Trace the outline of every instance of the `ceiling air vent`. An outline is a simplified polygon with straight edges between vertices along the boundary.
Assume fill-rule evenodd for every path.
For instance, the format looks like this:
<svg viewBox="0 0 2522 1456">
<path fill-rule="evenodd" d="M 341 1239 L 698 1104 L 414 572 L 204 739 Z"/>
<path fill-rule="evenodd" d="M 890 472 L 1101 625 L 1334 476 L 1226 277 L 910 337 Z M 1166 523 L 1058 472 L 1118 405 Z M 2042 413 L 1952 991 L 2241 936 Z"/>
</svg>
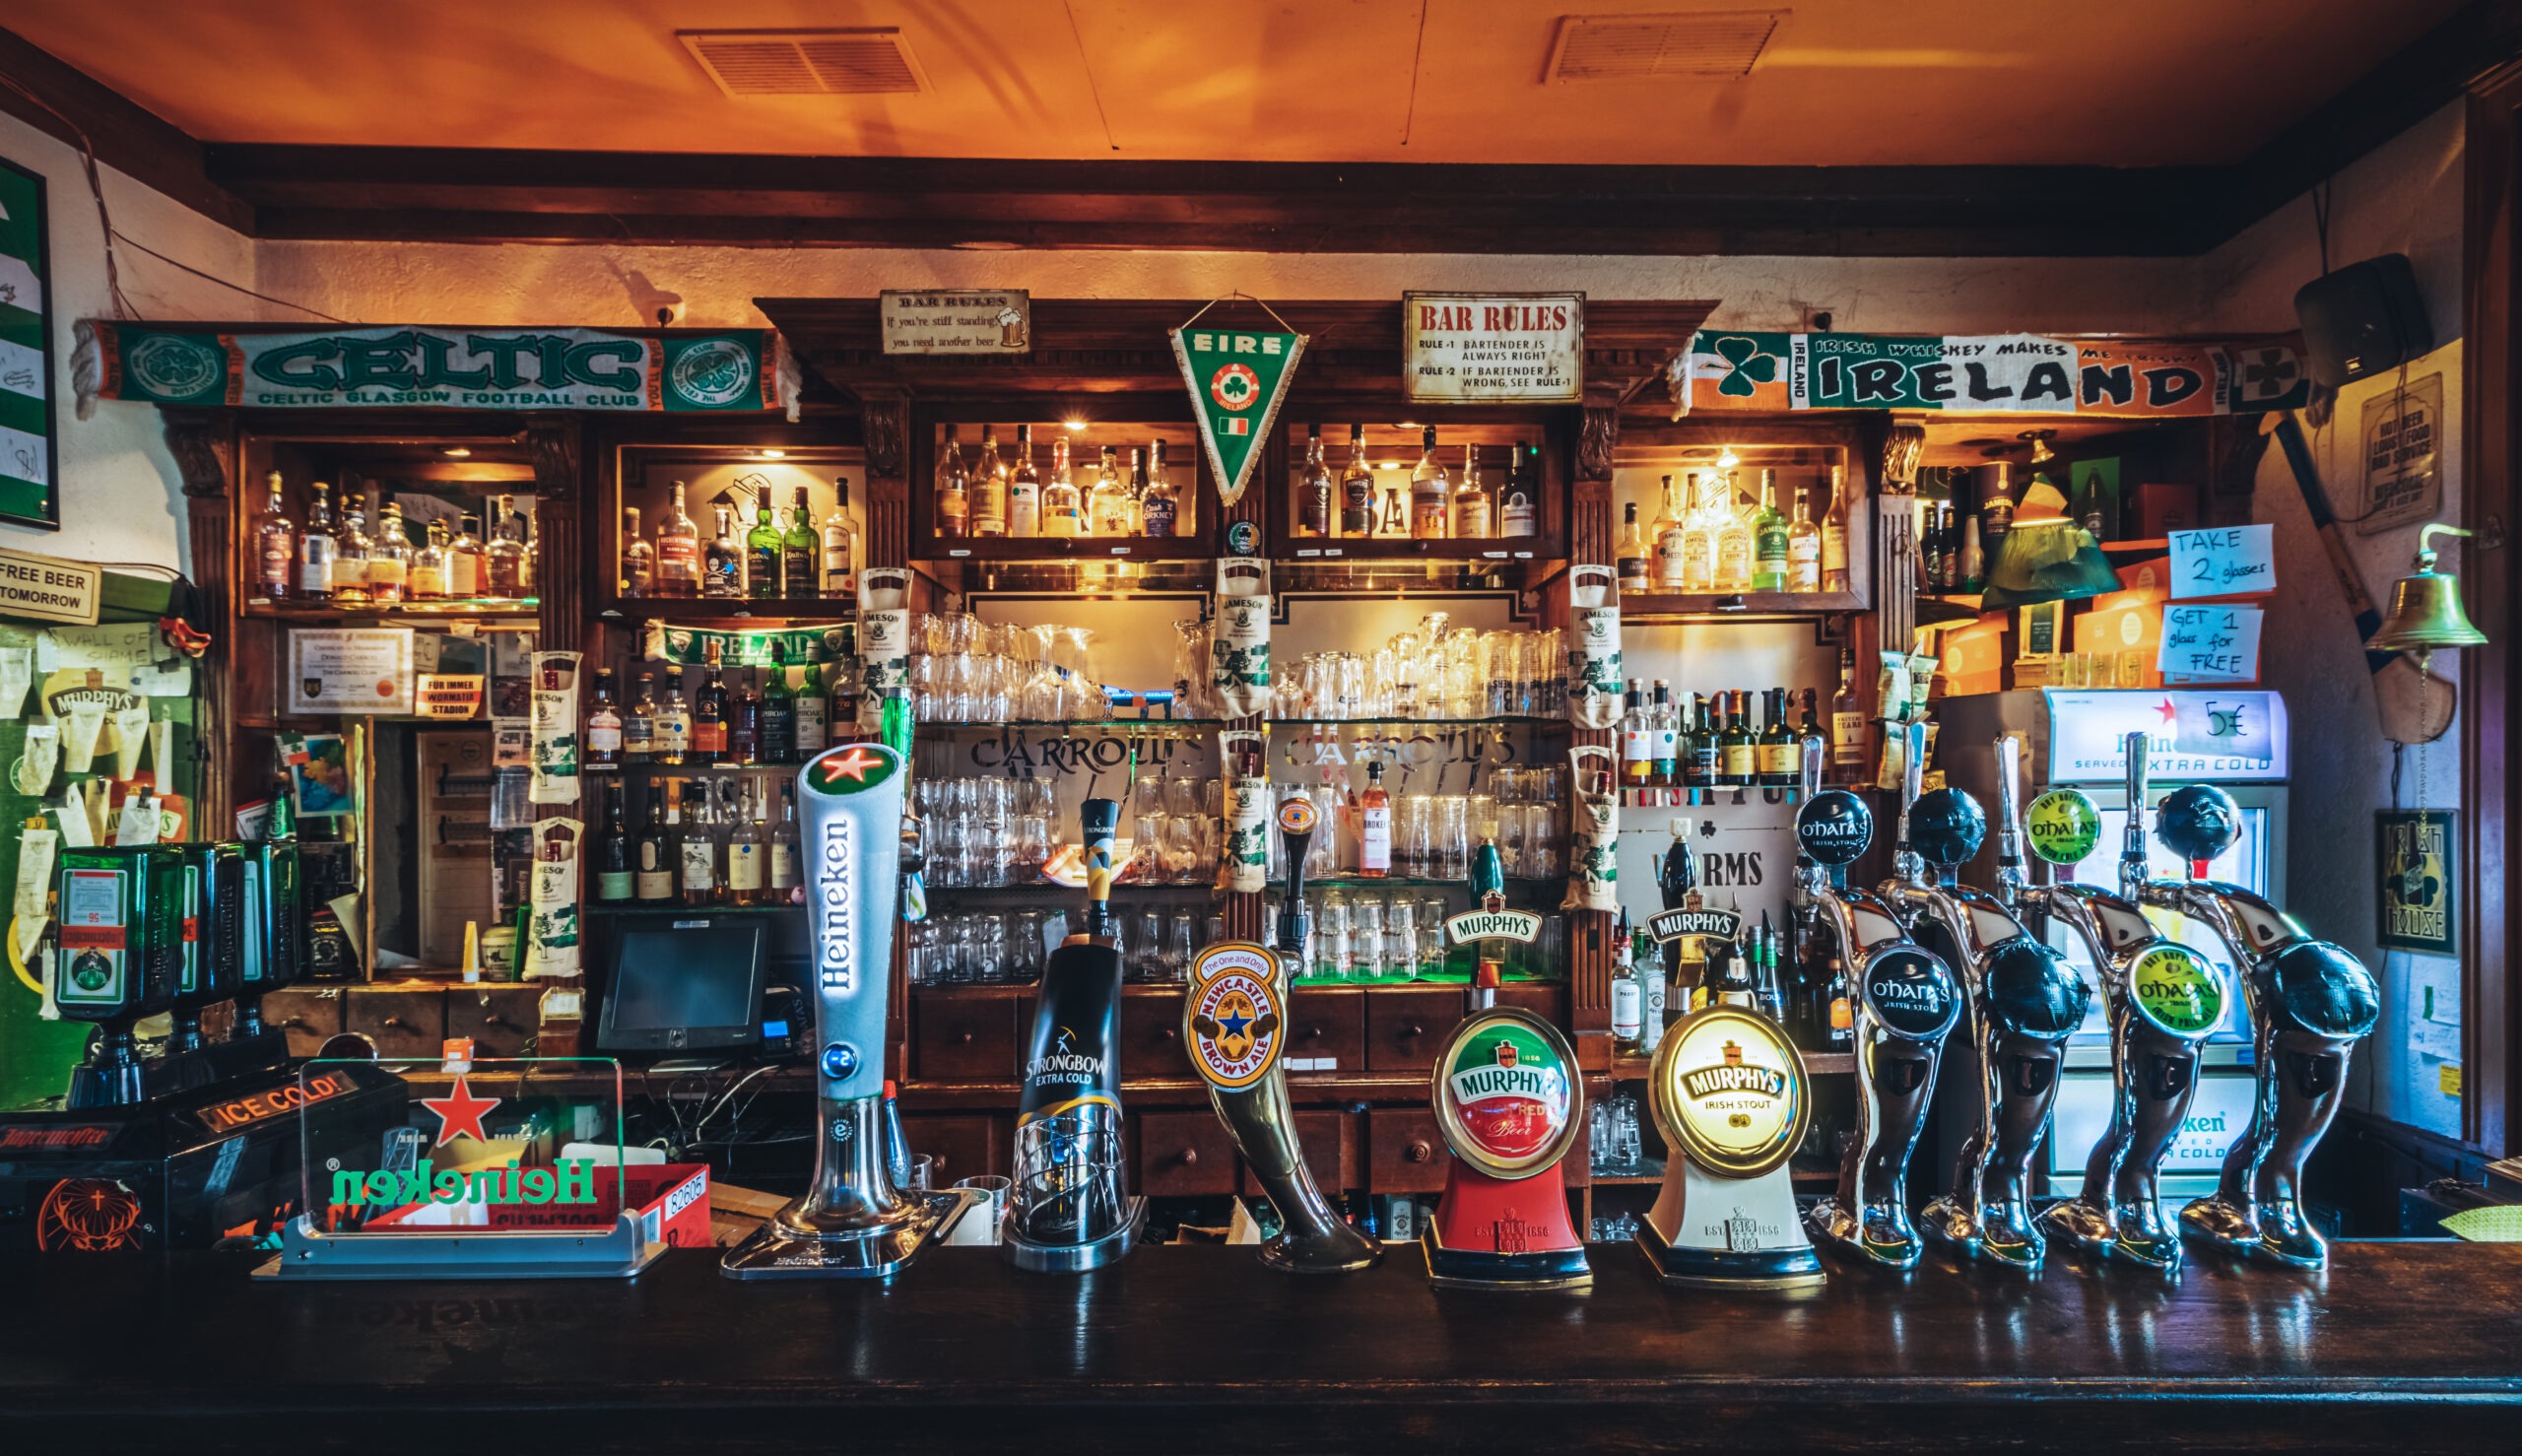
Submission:
<svg viewBox="0 0 2522 1456">
<path fill-rule="evenodd" d="M 724 92 L 734 97 L 915 94 L 928 90 L 926 78 L 902 33 L 893 27 L 800 31 L 678 32 L 678 37 Z"/>
<path fill-rule="evenodd" d="M 1545 79 L 1557 83 L 1615 81 L 1665 78 L 1738 79 L 1747 75 L 1789 11 L 1762 10 L 1722 12 L 1562 16 Z"/>
</svg>

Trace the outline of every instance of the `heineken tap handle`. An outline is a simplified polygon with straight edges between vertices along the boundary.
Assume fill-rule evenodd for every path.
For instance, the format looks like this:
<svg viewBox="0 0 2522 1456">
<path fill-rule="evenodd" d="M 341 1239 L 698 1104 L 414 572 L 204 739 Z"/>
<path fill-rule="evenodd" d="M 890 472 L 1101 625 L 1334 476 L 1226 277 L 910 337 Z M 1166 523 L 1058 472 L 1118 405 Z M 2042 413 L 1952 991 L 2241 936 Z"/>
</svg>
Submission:
<svg viewBox="0 0 2522 1456">
<path fill-rule="evenodd" d="M 1808 735 L 1801 739 L 1801 797 L 1808 802 L 1820 791 L 1823 777 L 1825 745 L 1820 737 Z"/>
<path fill-rule="evenodd" d="M 2147 736 L 2141 731 L 2130 731 L 2124 738 L 2126 818 L 2120 868 L 2123 894 L 2135 899 L 2138 887 L 2148 881 L 2147 815 L 2150 790 Z"/>
<path fill-rule="evenodd" d="M 2022 862 L 2023 827 L 2021 823 L 2020 782 L 2022 741 L 2012 735 L 2002 734 L 1995 740 L 1996 781 L 2000 827 L 1998 862 L 2001 866 L 2019 866 Z"/>
</svg>

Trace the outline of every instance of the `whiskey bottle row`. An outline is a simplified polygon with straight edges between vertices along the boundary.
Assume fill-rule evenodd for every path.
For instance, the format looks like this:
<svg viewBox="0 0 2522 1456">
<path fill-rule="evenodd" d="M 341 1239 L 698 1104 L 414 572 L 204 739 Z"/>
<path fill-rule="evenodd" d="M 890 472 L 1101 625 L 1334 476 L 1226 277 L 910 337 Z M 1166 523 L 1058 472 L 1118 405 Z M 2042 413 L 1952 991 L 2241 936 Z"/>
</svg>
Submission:
<svg viewBox="0 0 2522 1456">
<path fill-rule="evenodd" d="M 363 492 L 344 494 L 337 522 L 330 484 L 312 482 L 302 529 L 289 516 L 283 476 L 277 470 L 267 476 L 267 502 L 257 530 L 256 596 L 266 600 L 379 607 L 440 600 L 521 599 L 533 596 L 540 562 L 530 496 L 520 511 L 512 495 L 490 496 L 487 516 L 464 512 L 451 532 L 444 518 L 430 519 L 415 533 L 401 506 L 372 479 Z M 373 505 L 375 534 L 368 531 Z"/>
<path fill-rule="evenodd" d="M 1295 533 L 1302 538 L 1479 540 L 1532 537 L 1538 530 L 1538 492 L 1533 454 L 1524 440 L 1514 442 L 1504 481 L 1493 491 L 1481 478 L 1478 445 L 1462 446 L 1460 476 L 1448 476 L 1433 428 L 1422 430 L 1423 451 L 1405 486 L 1381 484 L 1367 460 L 1362 425 L 1351 425 L 1346 467 L 1335 477 L 1328 463 L 1319 423 L 1308 426 L 1304 459 L 1296 483 Z"/>
<path fill-rule="evenodd" d="M 1054 439 L 1048 473 L 1038 467 L 1029 425 L 1018 427 L 1013 462 L 1001 450 L 993 428 L 985 430 L 973 458 L 966 460 L 954 426 L 948 426 L 935 474 L 933 525 L 936 536 L 947 539 L 1123 538 L 1172 538 L 1184 527 L 1182 494 L 1169 475 L 1164 440 L 1155 439 L 1144 451 L 1132 446 L 1125 471 L 1116 445 L 1100 446 L 1098 462 L 1084 467 L 1073 463 L 1071 442 L 1064 436 Z"/>
<path fill-rule="evenodd" d="M 1641 529 L 1636 502 L 1626 503 L 1615 558 L 1624 592 L 1710 593 L 1780 592 L 1808 594 L 1848 591 L 1846 501 L 1835 489 L 1824 519 L 1814 521 L 1806 493 L 1795 492 L 1790 515 L 1778 509 L 1774 470 L 1761 470 L 1757 498 L 1743 496 L 1733 471 L 1687 471 L 1677 493 L 1674 475 L 1663 476 L 1659 510 L 1649 525 Z"/>
<path fill-rule="evenodd" d="M 640 510 L 625 508 L 619 590 L 627 598 L 787 600 L 821 600 L 838 603 L 837 615 L 848 616 L 856 596 L 857 534 L 849 516 L 850 483 L 845 476 L 834 480 L 835 505 L 817 527 L 805 486 L 794 490 L 794 504 L 783 513 L 765 487 L 754 493 L 755 523 L 741 538 L 735 532 L 734 505 L 713 503 L 714 534 L 704 542 L 688 511 L 687 483 L 673 481 L 670 506 L 656 522 L 653 539 L 643 535 Z"/>
<path fill-rule="evenodd" d="M 842 660 L 828 676 L 821 646 L 809 645 L 801 665 L 790 665 L 781 643 L 771 643 L 769 664 L 758 669 L 726 668 L 712 642 L 698 683 L 686 688 L 689 669 L 672 669 L 660 696 L 656 672 L 640 672 L 635 695 L 627 704 L 620 700 L 612 669 L 596 669 L 581 758 L 585 771 L 605 774 L 629 765 L 779 765 L 806 762 L 836 739 L 855 736 L 858 705 L 851 628 L 841 628 Z"/>
</svg>

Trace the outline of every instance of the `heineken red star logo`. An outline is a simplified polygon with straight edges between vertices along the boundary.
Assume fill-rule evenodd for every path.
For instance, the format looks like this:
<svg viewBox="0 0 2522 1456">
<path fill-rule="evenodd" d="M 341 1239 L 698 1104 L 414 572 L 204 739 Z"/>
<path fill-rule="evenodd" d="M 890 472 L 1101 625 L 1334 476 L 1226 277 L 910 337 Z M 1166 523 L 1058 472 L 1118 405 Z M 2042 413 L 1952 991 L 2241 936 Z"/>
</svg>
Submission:
<svg viewBox="0 0 2522 1456">
<path fill-rule="evenodd" d="M 845 775 L 857 783 L 865 784 L 868 771 L 881 765 L 881 760 L 870 754 L 862 746 L 853 748 L 843 757 L 828 761 L 825 766 L 826 783 L 835 783 Z"/>
<path fill-rule="evenodd" d="M 439 1116 L 441 1125 L 435 1145 L 442 1146 L 457 1136 L 467 1136 L 482 1142 L 490 1141 L 483 1125 L 484 1115 L 502 1101 L 499 1097 L 478 1098 L 470 1093 L 467 1078 L 459 1073 L 449 1094 L 445 1097 L 421 1099 L 422 1104 Z"/>
<path fill-rule="evenodd" d="M 854 744 L 817 761 L 807 774 L 810 785 L 823 791 L 848 794 L 886 782 L 899 762 L 891 753 L 866 744 Z"/>
</svg>

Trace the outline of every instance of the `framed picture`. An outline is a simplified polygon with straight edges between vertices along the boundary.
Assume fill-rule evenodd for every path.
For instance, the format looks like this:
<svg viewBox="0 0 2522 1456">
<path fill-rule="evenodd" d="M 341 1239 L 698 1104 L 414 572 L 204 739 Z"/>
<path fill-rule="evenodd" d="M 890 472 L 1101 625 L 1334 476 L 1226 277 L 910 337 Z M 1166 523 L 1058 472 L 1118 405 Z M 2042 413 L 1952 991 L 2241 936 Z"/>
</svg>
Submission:
<svg viewBox="0 0 2522 1456">
<path fill-rule="evenodd" d="M 2378 890 L 2377 942 L 2381 947 L 2449 957 L 2458 955 L 2456 818 L 2454 811 L 2393 811 L 2377 812 Z"/>
<path fill-rule="evenodd" d="M 0 522 L 51 531 L 60 529 L 48 260 L 48 213 L 44 178 L 0 158 Z"/>
</svg>

